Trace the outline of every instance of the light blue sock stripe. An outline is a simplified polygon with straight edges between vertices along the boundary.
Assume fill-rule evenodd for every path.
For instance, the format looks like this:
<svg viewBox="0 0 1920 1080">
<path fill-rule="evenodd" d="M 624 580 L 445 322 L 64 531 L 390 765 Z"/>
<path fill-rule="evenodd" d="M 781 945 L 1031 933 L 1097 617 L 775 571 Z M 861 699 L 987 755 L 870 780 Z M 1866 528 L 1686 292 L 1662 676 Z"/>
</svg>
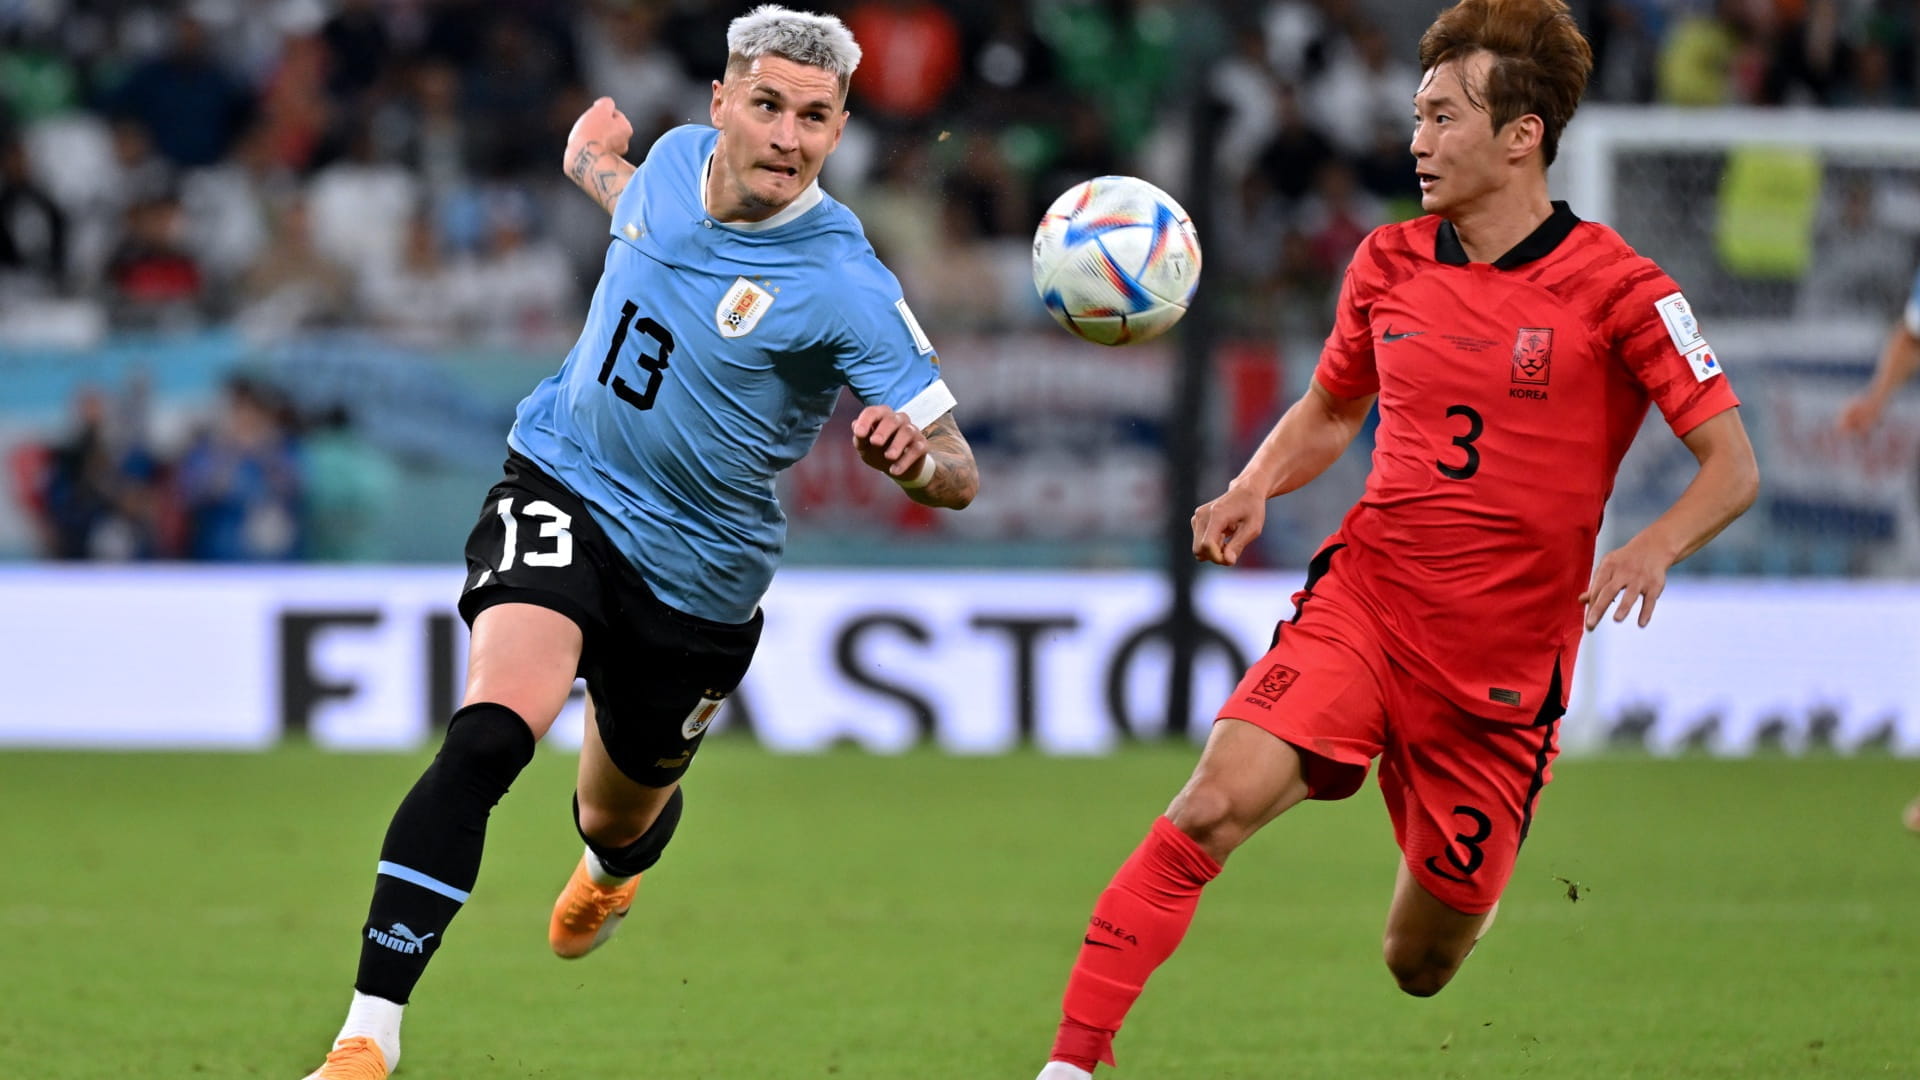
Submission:
<svg viewBox="0 0 1920 1080">
<path fill-rule="evenodd" d="M 464 904 L 468 899 L 471 893 L 453 887 L 432 877 L 407 867 L 387 861 L 380 861 L 377 867 L 377 874 L 389 876 L 415 885 Z"/>
</svg>

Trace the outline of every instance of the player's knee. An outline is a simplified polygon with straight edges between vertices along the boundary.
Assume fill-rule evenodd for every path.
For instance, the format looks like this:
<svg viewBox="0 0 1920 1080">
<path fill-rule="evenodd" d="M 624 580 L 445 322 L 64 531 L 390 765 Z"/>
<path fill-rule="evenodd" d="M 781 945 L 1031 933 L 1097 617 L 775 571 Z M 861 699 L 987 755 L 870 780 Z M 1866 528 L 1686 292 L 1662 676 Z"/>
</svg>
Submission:
<svg viewBox="0 0 1920 1080">
<path fill-rule="evenodd" d="M 1452 978 L 1455 969 L 1442 969 L 1431 967 L 1421 967 L 1416 969 L 1402 970 L 1396 969 L 1393 973 L 1399 988 L 1410 996 L 1425 998 L 1437 995 Z"/>
<path fill-rule="evenodd" d="M 1457 972 L 1465 955 L 1455 956 L 1449 951 L 1429 941 L 1417 940 L 1407 936 L 1389 935 L 1384 942 L 1383 953 L 1386 964 L 1402 991 L 1415 997 L 1430 997 L 1442 990 Z"/>
<path fill-rule="evenodd" d="M 683 789 L 676 787 L 654 817 L 645 821 L 629 816 L 610 814 L 575 801 L 576 822 L 581 835 L 608 869 L 627 875 L 638 874 L 652 868 L 658 862 L 676 830 L 683 812 L 684 800 Z"/>
<path fill-rule="evenodd" d="M 1221 859 L 1245 840 L 1252 830 L 1243 822 L 1230 793 L 1221 786 L 1197 779 L 1184 788 L 1169 808 L 1167 816 L 1173 824 L 1216 858 Z"/>
<path fill-rule="evenodd" d="M 580 802 L 580 836 L 596 847 L 632 847 L 660 821 L 661 814 L 637 815 L 625 809 L 618 811 Z"/>
<path fill-rule="evenodd" d="M 596 846 L 616 849 L 629 847 L 643 836 L 652 822 L 631 814 L 612 811 L 584 803 L 578 807 L 578 828 L 583 838 Z"/>
<path fill-rule="evenodd" d="M 455 774 L 471 778 L 476 785 L 504 792 L 533 757 L 536 740 L 526 722 L 514 711 L 498 704 L 478 703 L 463 708 L 453 715 L 446 738 L 436 759 L 436 765 Z"/>
</svg>

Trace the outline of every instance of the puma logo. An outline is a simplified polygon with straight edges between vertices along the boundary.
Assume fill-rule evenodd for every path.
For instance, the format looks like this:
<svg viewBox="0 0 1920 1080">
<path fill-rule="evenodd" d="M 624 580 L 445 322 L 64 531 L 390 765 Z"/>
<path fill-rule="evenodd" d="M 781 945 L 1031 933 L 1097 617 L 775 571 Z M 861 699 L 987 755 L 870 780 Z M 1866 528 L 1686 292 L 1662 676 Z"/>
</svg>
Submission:
<svg viewBox="0 0 1920 1080">
<path fill-rule="evenodd" d="M 427 941 L 436 935 L 433 931 L 419 936 L 404 924 L 395 923 L 388 932 L 369 926 L 367 930 L 368 939 L 388 948 L 403 954 L 411 955 L 423 952 Z"/>
</svg>

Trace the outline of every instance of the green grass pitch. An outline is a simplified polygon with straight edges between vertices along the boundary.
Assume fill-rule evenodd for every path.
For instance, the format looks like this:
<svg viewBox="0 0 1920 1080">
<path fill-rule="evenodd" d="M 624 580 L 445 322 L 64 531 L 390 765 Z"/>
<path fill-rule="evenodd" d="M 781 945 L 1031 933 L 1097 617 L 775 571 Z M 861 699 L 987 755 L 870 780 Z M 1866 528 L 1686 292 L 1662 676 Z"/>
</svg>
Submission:
<svg viewBox="0 0 1920 1080">
<path fill-rule="evenodd" d="M 1401 996 L 1379 960 L 1378 938 L 1396 859 L 1376 788 L 1340 805 L 1308 804 L 1255 838 L 1208 891 L 1186 945 L 1155 978 L 1117 1045 L 1124 1078 L 1742 1078 L 1920 1076 L 1920 839 L 1899 828 L 1899 809 L 1920 787 L 1920 763 L 1885 758 L 1735 761 L 1604 758 L 1561 762 L 1494 930 L 1450 988 L 1430 1001 Z M 400 1080 L 608 1077 L 671 1080 L 932 1078 L 1030 1080 L 1049 1046 L 1060 991 L 1092 899 L 1189 771 L 1192 749 L 1148 746 L 1103 759 L 768 755 L 738 741 L 716 740 L 690 775 L 686 824 L 617 940 L 583 962 L 554 960 L 543 941 L 549 903 L 578 853 L 567 810 L 572 758 L 544 752 L 495 815 L 481 881 L 410 1008 Z M 262 755 L 0 753 L 0 1078 L 298 1077 L 318 1061 L 346 1006 L 377 847 L 389 813 L 426 756 L 346 756 L 295 748 Z"/>
</svg>

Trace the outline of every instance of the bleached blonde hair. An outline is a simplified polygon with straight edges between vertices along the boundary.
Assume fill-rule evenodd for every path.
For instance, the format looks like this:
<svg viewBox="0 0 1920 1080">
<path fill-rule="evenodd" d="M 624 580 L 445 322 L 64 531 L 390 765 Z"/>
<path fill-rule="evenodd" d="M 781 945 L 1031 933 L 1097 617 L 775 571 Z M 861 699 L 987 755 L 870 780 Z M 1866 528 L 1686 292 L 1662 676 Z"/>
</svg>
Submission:
<svg viewBox="0 0 1920 1080">
<path fill-rule="evenodd" d="M 727 35 L 729 76 L 748 67 L 753 60 L 770 55 L 835 73 L 843 99 L 863 53 L 847 26 L 837 17 L 793 10 L 774 4 L 763 4 L 731 21 Z"/>
</svg>

